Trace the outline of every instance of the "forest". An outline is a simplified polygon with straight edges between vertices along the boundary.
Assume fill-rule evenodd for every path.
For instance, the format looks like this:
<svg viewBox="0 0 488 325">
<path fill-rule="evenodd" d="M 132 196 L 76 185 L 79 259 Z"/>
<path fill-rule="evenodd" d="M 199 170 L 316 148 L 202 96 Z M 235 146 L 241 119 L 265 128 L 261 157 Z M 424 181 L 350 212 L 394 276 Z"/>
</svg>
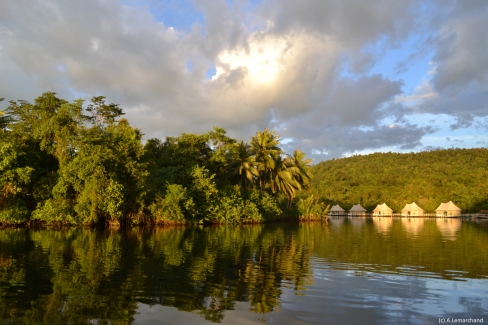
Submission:
<svg viewBox="0 0 488 325">
<path fill-rule="evenodd" d="M 297 204 L 293 204 L 300 189 L 308 188 L 311 180 L 311 159 L 298 149 L 288 156 L 280 147 L 280 136 L 273 131 L 266 129 L 255 134 L 248 142 L 238 141 L 227 136 L 226 129 L 215 127 L 205 134 L 192 134 L 184 133 L 177 137 L 143 140 L 141 130 L 131 127 L 119 105 L 106 102 L 103 96 L 93 97 L 87 106 L 82 99 L 70 102 L 57 97 L 55 93 L 48 92 L 35 99 L 33 103 L 24 100 L 10 101 L 0 116 L 0 224 L 62 224 L 85 225 L 101 224 L 196 223 L 208 222 L 224 223 L 260 222 L 283 218 L 293 219 L 314 217 L 319 218 L 326 213 L 326 207 L 314 196 L 300 198 Z"/>
<path fill-rule="evenodd" d="M 106 102 L 104 96 L 94 97 L 86 105 L 82 99 L 70 102 L 57 97 L 55 93 L 46 92 L 33 101 L 10 101 L 5 109 L 0 111 L 0 225 L 62 224 L 81 225 L 108 224 L 231 223 L 260 222 L 276 220 L 322 219 L 331 204 L 339 204 L 346 210 L 358 202 L 371 212 L 377 204 L 385 202 L 397 213 L 408 203 L 415 202 L 427 212 L 434 211 L 440 203 L 451 200 L 465 212 L 477 212 L 488 208 L 488 149 L 451 149 L 407 154 L 383 153 L 328 160 L 312 166 L 312 160 L 299 150 L 287 155 L 281 147 L 280 136 L 273 130 L 259 131 L 247 142 L 229 138 L 225 129 L 216 127 L 204 134 L 183 133 L 179 136 L 144 140 L 142 132 L 130 125 L 119 105 Z"/>
<path fill-rule="evenodd" d="M 396 212 L 400 212 L 405 204 L 415 202 L 427 212 L 432 212 L 443 202 L 453 201 L 464 212 L 473 213 L 488 209 L 488 148 L 476 148 L 474 149 L 454 149 L 427 151 L 416 153 L 376 153 L 368 155 L 336 159 L 325 161 L 313 166 L 312 171 L 315 176 L 311 182 L 312 193 L 324 199 L 326 203 L 341 205 L 346 210 L 351 208 L 353 204 L 360 204 L 370 212 L 379 204 L 384 202 Z"/>
</svg>

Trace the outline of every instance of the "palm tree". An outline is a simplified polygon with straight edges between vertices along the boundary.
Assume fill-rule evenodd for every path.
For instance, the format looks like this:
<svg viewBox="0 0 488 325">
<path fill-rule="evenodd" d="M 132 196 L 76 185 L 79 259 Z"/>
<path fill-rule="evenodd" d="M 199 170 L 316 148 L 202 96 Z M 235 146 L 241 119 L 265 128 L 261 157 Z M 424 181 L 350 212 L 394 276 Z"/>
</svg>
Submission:
<svg viewBox="0 0 488 325">
<path fill-rule="evenodd" d="M 294 150 L 293 155 L 289 158 L 289 162 L 293 167 L 293 172 L 295 177 L 302 187 L 306 187 L 310 182 L 312 178 L 311 167 L 312 159 L 306 157 L 305 153 L 299 150 Z"/>
<path fill-rule="evenodd" d="M 252 137 L 251 142 L 251 146 L 255 154 L 255 158 L 256 164 L 258 168 L 259 174 L 259 182 L 260 190 L 262 191 L 265 185 L 266 181 L 266 174 L 271 172 L 272 169 L 275 168 L 275 162 L 283 151 L 277 146 L 280 144 L 280 140 L 279 136 L 273 131 L 269 132 L 266 128 L 263 132 L 257 132 L 255 136 Z"/>
<path fill-rule="evenodd" d="M 288 202 L 287 206 L 290 207 L 293 199 L 296 195 L 296 191 L 301 189 L 301 186 L 294 175 L 296 174 L 295 167 L 291 164 L 291 160 L 288 158 L 283 159 L 283 155 L 279 155 L 275 161 L 274 166 L 270 174 L 270 182 L 271 192 L 276 195 L 279 192 L 281 192 L 287 196 Z"/>
<path fill-rule="evenodd" d="M 254 176 L 258 177 L 259 175 L 258 171 L 256 167 L 256 163 L 251 146 L 246 142 L 242 141 L 235 144 L 231 154 L 230 164 L 229 165 L 232 175 L 238 175 L 241 188 L 247 181 L 252 182 Z"/>
</svg>

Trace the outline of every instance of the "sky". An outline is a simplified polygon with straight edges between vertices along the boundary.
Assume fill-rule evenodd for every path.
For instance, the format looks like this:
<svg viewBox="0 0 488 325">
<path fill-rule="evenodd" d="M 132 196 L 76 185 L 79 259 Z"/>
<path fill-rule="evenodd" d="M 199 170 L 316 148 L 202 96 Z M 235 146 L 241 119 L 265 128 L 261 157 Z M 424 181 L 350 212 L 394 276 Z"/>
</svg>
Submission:
<svg viewBox="0 0 488 325">
<path fill-rule="evenodd" d="M 232 138 L 247 141 L 258 131 L 273 129 L 281 136 L 284 150 L 289 153 L 299 148 L 316 161 L 375 152 L 414 152 L 444 148 L 488 147 L 488 0 L 299 0 L 89 0 L 77 1 L 55 0 L 0 0 L 0 96 L 8 100 L 33 100 L 46 91 L 56 92 L 59 97 L 70 100 L 82 98 L 88 102 L 93 96 L 105 96 L 107 101 L 119 104 L 131 124 L 142 130 L 145 139 L 179 135 L 183 133 L 203 133 L 215 126 L 224 127 Z M 2 101 L 0 110 L 9 105 Z"/>
</svg>

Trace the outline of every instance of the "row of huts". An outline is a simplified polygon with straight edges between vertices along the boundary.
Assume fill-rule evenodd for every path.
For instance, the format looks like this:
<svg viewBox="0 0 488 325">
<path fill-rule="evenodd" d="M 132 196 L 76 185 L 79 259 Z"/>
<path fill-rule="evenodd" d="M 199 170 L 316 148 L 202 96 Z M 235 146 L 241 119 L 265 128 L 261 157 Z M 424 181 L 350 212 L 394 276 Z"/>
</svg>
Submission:
<svg viewBox="0 0 488 325">
<path fill-rule="evenodd" d="M 435 215 L 439 217 L 454 217 L 461 216 L 461 209 L 455 205 L 452 201 L 445 203 L 441 203 L 439 207 L 435 211 Z M 356 204 L 347 212 L 338 205 L 334 205 L 329 211 L 329 215 L 343 215 L 358 216 L 365 215 L 369 212 L 360 205 L 361 204 Z M 414 202 L 413 203 L 407 204 L 405 206 L 401 211 L 401 216 L 424 216 L 425 211 L 421 208 Z M 373 211 L 372 216 L 393 216 L 393 210 L 386 205 L 386 203 L 378 204 L 376 208 Z"/>
</svg>

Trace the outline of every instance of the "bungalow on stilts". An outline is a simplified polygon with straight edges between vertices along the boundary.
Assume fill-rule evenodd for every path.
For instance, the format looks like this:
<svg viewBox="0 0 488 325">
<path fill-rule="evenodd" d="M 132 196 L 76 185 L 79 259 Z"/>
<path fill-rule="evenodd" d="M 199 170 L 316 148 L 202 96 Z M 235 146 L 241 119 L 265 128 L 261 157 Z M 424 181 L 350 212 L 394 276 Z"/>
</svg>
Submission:
<svg viewBox="0 0 488 325">
<path fill-rule="evenodd" d="M 393 210 L 386 205 L 386 203 L 382 203 L 384 204 L 378 204 L 376 208 L 373 211 L 373 216 L 392 216 L 393 214 Z"/>
<path fill-rule="evenodd" d="M 344 215 L 346 214 L 344 209 L 343 209 L 338 205 L 334 205 L 329 211 L 329 215 L 331 216 Z"/>
<path fill-rule="evenodd" d="M 401 216 L 409 216 L 407 217 L 413 216 L 417 217 L 418 216 L 423 216 L 424 214 L 424 210 L 418 206 L 418 205 L 414 202 L 410 204 L 406 204 L 404 208 L 401 211 Z"/>
<path fill-rule="evenodd" d="M 356 204 L 358 205 L 354 205 L 349 211 L 349 216 L 365 216 L 367 212 L 360 204 Z"/>
<path fill-rule="evenodd" d="M 452 201 L 450 201 L 446 203 L 441 203 L 439 207 L 436 210 L 436 216 L 439 217 L 454 217 L 461 216 L 461 209 L 455 205 Z"/>
</svg>

